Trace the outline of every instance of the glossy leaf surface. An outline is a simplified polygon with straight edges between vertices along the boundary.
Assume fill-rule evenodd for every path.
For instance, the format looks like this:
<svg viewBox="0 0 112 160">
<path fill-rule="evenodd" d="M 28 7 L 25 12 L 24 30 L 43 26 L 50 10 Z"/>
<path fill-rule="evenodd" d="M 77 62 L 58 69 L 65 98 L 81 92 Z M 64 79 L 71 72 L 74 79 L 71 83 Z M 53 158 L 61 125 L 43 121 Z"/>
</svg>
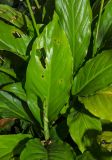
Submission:
<svg viewBox="0 0 112 160">
<path fill-rule="evenodd" d="M 21 29 L 23 26 L 25 29 L 25 24 L 26 26 L 26 31 L 32 32 L 33 34 L 33 27 L 31 22 L 27 16 L 13 8 L 7 5 L 0 4 L 0 19 L 1 17 L 3 21 L 5 21 L 9 22 L 17 27 Z"/>
<path fill-rule="evenodd" d="M 14 82 L 14 80 L 9 76 L 2 72 L 0 72 L 0 86 L 10 83 Z"/>
<path fill-rule="evenodd" d="M 98 33 L 97 32 L 97 28 L 96 30 L 97 26 L 97 23 L 96 26 L 94 33 L 94 39 L 96 36 L 96 43 L 94 45 L 94 55 L 97 51 L 97 49 L 103 48 L 105 45 L 106 41 L 112 37 L 112 17 L 111 19 L 112 15 L 112 0 L 110 0 L 105 7 L 104 11 L 101 17 L 99 28 Z"/>
<path fill-rule="evenodd" d="M 74 79 L 73 85 L 72 92 L 75 96 L 75 94 L 82 96 L 85 96 L 93 94 L 97 91 L 101 89 L 106 87 L 108 85 L 112 83 L 112 50 L 108 50 L 103 52 L 99 55 L 98 55 L 94 58 L 88 61 L 87 62 L 80 70 Z"/>
<path fill-rule="evenodd" d="M 27 48 L 28 45 L 31 40 L 31 38 L 32 37 L 28 36 L 22 32 L 22 31 L 15 27 L 5 23 L 2 21 L 0 21 L 0 50 L 6 50 L 12 52 L 25 59 Z"/>
<path fill-rule="evenodd" d="M 26 147 L 23 151 L 21 155 L 20 160 L 25 160 L 29 158 L 30 156 L 30 160 L 57 160 L 75 160 L 75 158 L 71 150 L 71 149 L 66 143 L 54 142 L 50 144 L 48 144 L 45 148 L 44 146 L 40 141 L 39 139 L 32 139 L 34 140 L 30 140 L 27 144 Z"/>
<path fill-rule="evenodd" d="M 58 14 L 60 19 L 60 23 L 62 26 L 68 38 L 70 46 L 72 51 L 74 62 L 74 71 L 75 71 L 80 67 L 83 62 L 87 52 L 90 40 L 91 30 L 91 23 L 92 19 L 91 10 L 89 2 L 89 0 L 56 0 L 56 10 Z"/>
<path fill-rule="evenodd" d="M 79 100 L 85 105 L 86 109 L 90 110 L 88 111 L 90 112 L 94 115 L 102 119 L 112 121 L 112 87 L 109 87 L 96 93 L 95 95 L 86 97 L 79 97 Z"/>
<path fill-rule="evenodd" d="M 13 8 L 7 5 L 1 4 L 0 5 L 0 17 L 4 20 L 10 22 L 12 24 L 13 24 L 19 28 L 21 28 L 23 26 L 24 22 L 24 21 L 23 17 L 21 13 L 17 11 Z"/>
<path fill-rule="evenodd" d="M 69 45 L 65 35 L 63 31 L 60 27 L 58 23 L 58 19 L 56 14 L 53 20 L 50 24 L 48 24 L 42 34 L 36 40 L 33 47 L 31 54 L 31 58 L 27 70 L 26 88 L 29 104 L 31 99 L 32 102 L 32 100 L 31 96 L 35 95 L 38 99 L 39 97 L 43 103 L 44 106 L 48 108 L 48 116 L 50 121 L 55 119 L 59 113 L 60 111 L 68 101 L 70 88 L 71 87 L 72 69 L 72 57 Z M 31 110 L 34 114 L 34 109 L 30 107 Z"/>
<path fill-rule="evenodd" d="M 13 69 L 9 68 L 6 68 L 2 66 L 0 66 L 0 71 L 4 72 L 5 73 L 14 78 L 16 78 L 16 75 Z"/>
<path fill-rule="evenodd" d="M 24 119 L 29 121 L 29 118 L 23 107 L 21 102 L 16 98 L 15 98 L 6 92 L 2 91 L 0 91 L 0 115 L 3 117 L 9 118 L 10 117 L 15 118 L 19 118 Z"/>
<path fill-rule="evenodd" d="M 87 114 L 88 113 L 74 111 L 74 108 L 71 112 L 71 113 L 68 117 L 68 121 L 69 131 L 72 138 L 76 143 L 78 146 L 81 152 L 84 152 L 86 149 L 86 147 L 90 146 L 90 142 L 89 138 L 86 138 L 86 134 L 90 132 L 90 130 L 94 130 L 101 131 L 101 124 L 100 120 L 95 117 L 92 116 Z"/>
<path fill-rule="evenodd" d="M 23 90 L 22 85 L 19 81 L 18 83 L 14 83 L 6 85 L 3 87 L 2 86 L 2 90 L 4 90 L 12 93 L 18 97 L 19 98 L 23 100 L 24 101 L 26 101 L 26 95 L 24 89 Z"/>
<path fill-rule="evenodd" d="M 0 160 L 15 160 L 13 159 L 14 157 L 12 156 L 15 156 L 13 150 L 14 152 L 15 146 L 16 148 L 19 143 L 21 141 L 27 138 L 27 139 L 31 137 L 30 135 L 20 134 L 16 135 L 0 135 Z"/>
</svg>

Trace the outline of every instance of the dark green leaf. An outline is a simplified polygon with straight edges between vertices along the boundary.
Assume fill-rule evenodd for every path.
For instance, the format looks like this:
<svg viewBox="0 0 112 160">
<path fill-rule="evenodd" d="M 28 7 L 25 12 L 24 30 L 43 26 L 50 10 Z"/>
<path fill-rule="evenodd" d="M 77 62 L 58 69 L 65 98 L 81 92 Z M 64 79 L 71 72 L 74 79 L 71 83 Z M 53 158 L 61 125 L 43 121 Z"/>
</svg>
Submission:
<svg viewBox="0 0 112 160">
<path fill-rule="evenodd" d="M 92 0 L 94 1 L 93 7 L 92 5 L 93 18 L 94 20 L 98 18 L 99 11 L 101 6 L 101 0 L 94 0 L 96 1 Z M 103 8 L 104 10 L 105 6 L 110 0 L 104 0 L 104 4 Z"/>
<path fill-rule="evenodd" d="M 41 141 L 38 139 L 32 139 L 34 140 L 29 140 L 27 144 L 25 149 L 23 151 L 21 155 L 20 160 L 25 160 L 29 159 L 30 156 L 30 160 L 69 160 L 67 159 L 71 160 L 75 160 L 75 158 L 70 147 L 65 143 L 55 142 L 51 142 L 51 144 L 48 144 L 45 148 Z"/>
<path fill-rule="evenodd" d="M 13 69 L 9 68 L 6 68 L 2 66 L 0 67 L 0 71 L 1 71 L 5 73 L 14 78 L 16 78 L 16 75 Z"/>
<path fill-rule="evenodd" d="M 2 91 L 0 91 L 0 115 L 3 117 L 10 118 L 8 117 L 17 118 L 22 118 L 22 119 L 30 121 L 28 116 L 23 107 L 21 101 L 20 101 L 16 98 L 15 98 L 6 92 Z"/>
<path fill-rule="evenodd" d="M 2 20 L 7 21 L 7 22 L 12 24 L 21 29 L 21 28 L 25 27 L 24 28 L 26 27 L 26 32 L 28 31 L 33 33 L 34 31 L 33 32 L 33 27 L 31 22 L 27 16 L 11 7 L 7 5 L 0 4 L 0 18 L 2 18 Z"/>
<path fill-rule="evenodd" d="M 96 157 L 95 159 L 89 151 L 87 151 L 82 154 L 83 155 L 78 156 L 76 160 L 96 160 Z"/>
<path fill-rule="evenodd" d="M 105 8 L 100 21 L 100 24 L 99 29 L 97 34 L 97 24 L 94 32 L 94 36 L 96 40 L 94 46 L 94 54 L 96 54 L 98 48 L 99 49 L 105 46 L 106 41 L 112 37 L 112 0 L 110 0 L 105 7 Z"/>
<path fill-rule="evenodd" d="M 0 86 L 10 83 L 14 82 L 14 80 L 9 76 L 4 73 L 0 72 Z"/>
</svg>

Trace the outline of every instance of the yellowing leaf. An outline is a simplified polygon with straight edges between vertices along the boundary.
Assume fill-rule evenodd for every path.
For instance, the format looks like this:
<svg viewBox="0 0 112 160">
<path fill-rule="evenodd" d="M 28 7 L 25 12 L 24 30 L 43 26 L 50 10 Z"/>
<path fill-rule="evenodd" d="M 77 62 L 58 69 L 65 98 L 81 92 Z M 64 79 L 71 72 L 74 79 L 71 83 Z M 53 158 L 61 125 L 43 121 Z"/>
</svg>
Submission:
<svg viewBox="0 0 112 160">
<path fill-rule="evenodd" d="M 90 112 L 94 115 L 102 119 L 112 121 L 112 87 L 109 87 L 96 93 L 95 95 L 86 97 L 79 97 L 79 100 L 83 103 L 84 103 L 86 109 L 90 110 L 88 111 Z"/>
</svg>

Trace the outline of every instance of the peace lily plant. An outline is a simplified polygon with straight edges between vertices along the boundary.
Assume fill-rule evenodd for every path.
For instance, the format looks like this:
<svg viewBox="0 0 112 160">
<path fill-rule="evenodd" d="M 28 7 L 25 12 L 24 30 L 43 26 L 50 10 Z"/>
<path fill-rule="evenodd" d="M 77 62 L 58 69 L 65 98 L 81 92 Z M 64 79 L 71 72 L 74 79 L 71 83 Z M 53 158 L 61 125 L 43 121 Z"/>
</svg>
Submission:
<svg viewBox="0 0 112 160">
<path fill-rule="evenodd" d="M 23 128 L 21 132 L 17 134 L 0 135 L 0 160 L 84 160 L 112 160 L 112 102 L 112 0 L 97 0 L 93 2 L 90 0 L 56 0 L 54 5 L 54 1 L 48 0 L 44 3 L 40 1 L 34 0 L 32 5 L 30 0 L 26 0 L 25 4 L 28 12 L 21 12 L 7 5 L 0 4 L 0 118 L 10 118 L 19 119 Z M 35 11 L 31 9 L 35 7 Z"/>
</svg>

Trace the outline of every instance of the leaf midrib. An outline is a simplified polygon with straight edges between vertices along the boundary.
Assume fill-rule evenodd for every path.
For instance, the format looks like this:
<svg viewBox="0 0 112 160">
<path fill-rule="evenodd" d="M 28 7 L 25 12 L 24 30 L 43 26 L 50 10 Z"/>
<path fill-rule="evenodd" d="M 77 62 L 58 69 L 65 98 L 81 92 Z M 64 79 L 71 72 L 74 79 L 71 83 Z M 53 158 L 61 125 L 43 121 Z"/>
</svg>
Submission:
<svg viewBox="0 0 112 160">
<path fill-rule="evenodd" d="M 76 92 L 76 94 L 77 94 L 83 91 L 85 87 L 86 89 L 87 85 L 90 85 L 88 84 L 92 82 L 90 81 L 93 81 L 95 79 L 101 74 L 107 70 L 112 67 L 112 64 L 110 65 L 103 70 L 102 70 L 99 72 L 92 78 L 86 83 L 84 83 L 86 84 L 81 87 L 79 92 Z"/>
</svg>

